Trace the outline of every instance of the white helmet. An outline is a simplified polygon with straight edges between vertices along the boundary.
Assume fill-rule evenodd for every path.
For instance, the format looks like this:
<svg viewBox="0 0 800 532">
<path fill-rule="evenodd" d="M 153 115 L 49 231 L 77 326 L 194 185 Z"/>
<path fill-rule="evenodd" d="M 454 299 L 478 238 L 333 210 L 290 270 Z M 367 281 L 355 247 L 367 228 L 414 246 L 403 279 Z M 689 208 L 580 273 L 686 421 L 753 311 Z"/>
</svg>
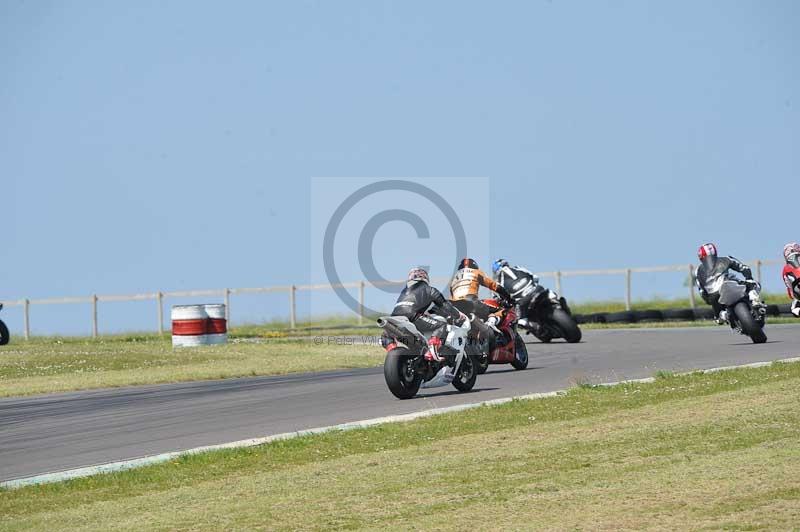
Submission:
<svg viewBox="0 0 800 532">
<path fill-rule="evenodd" d="M 420 267 L 413 267 L 409 272 L 407 278 L 407 283 L 409 284 L 421 281 L 429 284 L 429 277 L 428 273 L 424 268 Z"/>
</svg>

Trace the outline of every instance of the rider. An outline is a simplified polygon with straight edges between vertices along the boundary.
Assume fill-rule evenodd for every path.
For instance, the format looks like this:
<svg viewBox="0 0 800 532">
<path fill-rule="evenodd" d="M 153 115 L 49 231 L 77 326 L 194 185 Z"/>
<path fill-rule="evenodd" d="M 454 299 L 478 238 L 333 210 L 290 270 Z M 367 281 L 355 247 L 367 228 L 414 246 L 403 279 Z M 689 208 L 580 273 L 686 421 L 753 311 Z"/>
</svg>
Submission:
<svg viewBox="0 0 800 532">
<path fill-rule="evenodd" d="M 501 258 L 494 261 L 492 265 L 493 279 L 509 293 L 510 297 L 519 307 L 521 319 L 526 319 L 527 314 L 527 310 L 533 296 L 534 290 L 539 281 L 539 277 L 522 266 L 510 266 L 507 260 Z"/>
<path fill-rule="evenodd" d="M 477 262 L 471 258 L 463 258 L 460 263 L 450 283 L 451 300 L 458 309 L 465 313 L 474 313 L 485 320 L 495 333 L 494 345 L 501 343 L 511 336 L 497 328 L 497 323 L 501 323 L 504 310 L 499 311 L 492 307 L 483 303 L 478 297 L 480 286 L 483 286 L 494 292 L 502 299 L 509 304 L 514 304 L 508 291 L 479 269 Z"/>
<path fill-rule="evenodd" d="M 744 283 L 753 302 L 760 305 L 759 295 L 761 287 L 759 283 L 753 279 L 751 268 L 734 257 L 718 257 L 717 249 L 714 243 L 706 243 L 699 247 L 698 256 L 701 264 L 696 268 L 695 277 L 697 286 L 704 301 L 712 306 L 717 317 L 717 322 L 721 324 L 727 322 L 727 312 L 724 305 L 719 304 L 718 298 L 712 298 L 708 291 L 714 281 L 720 276 L 725 276 L 730 269 L 740 273 L 745 277 Z"/>
<path fill-rule="evenodd" d="M 414 267 L 409 271 L 406 286 L 399 296 L 391 315 L 396 316 L 404 316 L 415 325 L 421 333 L 432 333 L 428 343 L 429 350 L 425 357 L 430 360 L 440 361 L 439 349 L 446 334 L 447 318 L 461 325 L 466 317 L 452 304 L 443 296 L 439 290 L 429 284 L 429 276 L 427 271 L 421 267 Z M 434 308 L 439 314 L 426 314 L 427 310 Z"/>
<path fill-rule="evenodd" d="M 784 266 L 782 276 L 787 288 L 787 293 L 792 300 L 791 307 L 791 312 L 795 317 L 800 317 L 800 243 L 792 242 L 785 245 L 783 251 L 786 264 Z"/>
</svg>

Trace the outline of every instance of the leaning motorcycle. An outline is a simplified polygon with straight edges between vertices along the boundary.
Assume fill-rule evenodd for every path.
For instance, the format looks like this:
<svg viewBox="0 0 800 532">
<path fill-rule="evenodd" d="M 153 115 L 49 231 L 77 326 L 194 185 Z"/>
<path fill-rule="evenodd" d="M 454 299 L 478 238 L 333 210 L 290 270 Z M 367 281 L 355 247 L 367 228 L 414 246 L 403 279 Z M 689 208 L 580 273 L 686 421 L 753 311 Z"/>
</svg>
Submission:
<svg viewBox="0 0 800 532">
<path fill-rule="evenodd" d="M 518 320 L 517 325 L 532 334 L 543 343 L 548 343 L 555 338 L 562 338 L 571 343 L 581 342 L 582 333 L 568 306 L 566 299 L 558 295 L 555 291 L 547 289 L 537 283 L 531 287 L 531 292 L 521 294 L 517 301 L 522 303 L 526 308 L 521 308 L 522 318 Z M 530 302 L 524 305 L 525 300 Z"/>
<path fill-rule="evenodd" d="M 420 388 L 432 388 L 452 384 L 460 393 L 472 390 L 477 378 L 477 367 L 476 358 L 479 354 L 474 346 L 469 346 L 468 335 L 471 327 L 470 320 L 466 319 L 462 325 L 447 324 L 447 335 L 439 350 L 440 361 L 428 360 L 425 356 L 428 351 L 428 336 L 422 334 L 410 320 L 401 316 L 384 316 L 377 320 L 378 325 L 382 328 L 389 341 L 385 348 L 384 377 L 389 390 L 399 399 L 409 399 L 415 396 Z"/>
<path fill-rule="evenodd" d="M 0 345 L 4 345 L 8 344 L 10 340 L 10 336 L 9 331 L 5 323 L 0 319 Z M 0 309 L 1 311 L 4 305 L 0 302 Z"/>
<path fill-rule="evenodd" d="M 477 358 L 478 374 L 486 373 L 490 364 L 510 364 L 517 370 L 523 370 L 527 368 L 529 359 L 526 345 L 516 329 L 517 315 L 513 307 L 507 305 L 495 298 L 481 300 L 483 304 L 473 308 L 478 319 L 473 320 L 473 327 L 469 345 L 476 345 L 481 355 Z M 490 314 L 495 314 L 501 311 L 501 319 L 497 327 L 504 335 L 503 341 L 490 349 L 490 343 L 481 340 L 495 335 L 494 333 L 484 322 L 488 319 Z"/>
<path fill-rule="evenodd" d="M 710 300 L 717 298 L 719 303 L 725 307 L 725 314 L 721 316 L 736 332 L 750 337 L 753 343 L 763 343 L 767 341 L 767 337 L 763 329 L 765 325 L 766 307 L 761 301 L 756 290 L 748 290 L 746 284 L 733 277 L 720 276 L 715 279 L 707 290 Z"/>
</svg>

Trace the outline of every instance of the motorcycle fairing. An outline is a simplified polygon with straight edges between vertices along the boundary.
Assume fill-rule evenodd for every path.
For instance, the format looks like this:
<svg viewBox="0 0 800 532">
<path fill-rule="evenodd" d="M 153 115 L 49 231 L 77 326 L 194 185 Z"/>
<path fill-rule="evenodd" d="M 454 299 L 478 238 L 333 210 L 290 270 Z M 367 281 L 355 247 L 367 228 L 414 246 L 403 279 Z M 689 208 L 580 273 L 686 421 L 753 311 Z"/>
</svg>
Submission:
<svg viewBox="0 0 800 532">
<path fill-rule="evenodd" d="M 730 307 L 734 305 L 745 297 L 747 291 L 745 286 L 734 279 L 725 279 L 721 284 L 719 290 L 719 300 L 720 304 Z"/>
</svg>

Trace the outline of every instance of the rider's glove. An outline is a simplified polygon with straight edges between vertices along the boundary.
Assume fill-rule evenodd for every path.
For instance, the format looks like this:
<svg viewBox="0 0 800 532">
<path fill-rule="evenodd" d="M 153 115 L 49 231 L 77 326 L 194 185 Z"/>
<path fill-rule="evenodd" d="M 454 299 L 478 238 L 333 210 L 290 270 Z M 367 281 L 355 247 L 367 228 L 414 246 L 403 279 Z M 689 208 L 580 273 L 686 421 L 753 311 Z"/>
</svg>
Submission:
<svg viewBox="0 0 800 532">
<path fill-rule="evenodd" d="M 459 311 L 459 315 L 457 319 L 456 317 L 455 323 L 460 326 L 461 326 L 466 322 L 467 318 L 467 317 L 464 313 Z"/>
<path fill-rule="evenodd" d="M 755 290 L 760 293 L 761 289 L 761 284 L 754 280 L 745 280 L 745 284 L 746 284 L 748 290 Z"/>
<path fill-rule="evenodd" d="M 791 305 L 791 313 L 796 317 L 800 317 L 800 301 L 798 300 L 793 300 L 792 304 Z"/>
</svg>

